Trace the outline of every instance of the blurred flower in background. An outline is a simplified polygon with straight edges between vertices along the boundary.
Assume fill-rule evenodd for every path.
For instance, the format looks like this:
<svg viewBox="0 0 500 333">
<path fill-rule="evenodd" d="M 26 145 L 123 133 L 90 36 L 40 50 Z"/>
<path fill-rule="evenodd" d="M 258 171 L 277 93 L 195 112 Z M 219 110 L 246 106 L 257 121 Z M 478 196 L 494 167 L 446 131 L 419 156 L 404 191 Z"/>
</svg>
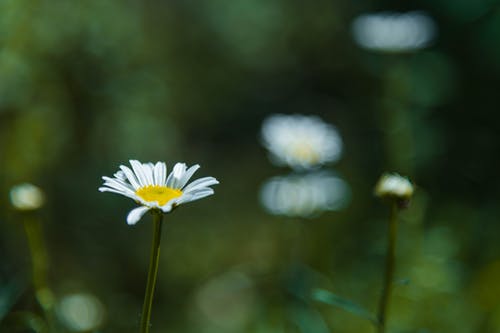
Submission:
<svg viewBox="0 0 500 333">
<path fill-rule="evenodd" d="M 262 140 L 263 144 L 270 152 L 272 161 L 278 165 L 287 165 L 294 169 L 302 170 L 314 168 L 329 162 L 335 162 L 340 158 L 342 150 L 342 141 L 335 127 L 324 122 L 318 116 L 290 115 L 275 114 L 270 116 L 264 120 L 262 127 Z"/>
<path fill-rule="evenodd" d="M 57 315 L 60 320 L 70 331 L 79 332 L 87 332 L 92 331 L 100 327 L 104 322 L 106 314 L 104 306 L 97 297 L 89 293 L 74 293 L 63 296 L 57 307 Z"/>
<path fill-rule="evenodd" d="M 330 172 L 319 171 L 324 164 L 336 161 L 341 157 L 342 149 L 342 141 L 335 127 L 326 123 L 317 116 L 273 114 L 264 120 L 261 131 L 262 143 L 270 152 L 272 161 L 278 165 L 287 165 L 297 172 L 286 176 L 274 177 L 265 182 L 260 191 L 260 199 L 262 204 L 271 214 L 288 216 L 311 217 L 325 211 L 337 210 L 345 206 L 349 198 L 349 187 L 344 181 Z"/>
<path fill-rule="evenodd" d="M 355 42 L 361 47 L 370 50 L 386 52 L 403 52 L 414 51 L 428 46 L 434 39 L 437 31 L 435 21 L 424 12 L 418 11 L 406 12 L 408 13 L 387 12 L 371 13 L 358 16 L 352 23 L 352 31 Z"/>
<path fill-rule="evenodd" d="M 32 184 L 28 183 L 24 183 L 13 186 L 10 191 L 10 201 L 14 208 L 25 211 L 30 210 L 35 210 L 41 208 L 45 202 L 45 196 L 42 190 L 38 187 Z"/>
<path fill-rule="evenodd" d="M 195 320 L 199 322 L 204 331 L 208 331 L 212 327 L 214 332 L 238 332 L 243 330 L 256 315 L 259 297 L 257 291 L 251 278 L 242 272 L 236 271 L 228 271 L 209 280 L 199 288 L 195 296 L 196 311 Z"/>
<path fill-rule="evenodd" d="M 331 173 L 322 171 L 303 175 L 297 174 L 272 178 L 263 184 L 260 194 L 261 204 L 272 214 L 279 215 L 305 217 L 311 217 L 325 211 L 332 211 L 341 209 L 347 204 L 350 198 L 350 192 L 349 187 L 345 181 Z"/>
</svg>

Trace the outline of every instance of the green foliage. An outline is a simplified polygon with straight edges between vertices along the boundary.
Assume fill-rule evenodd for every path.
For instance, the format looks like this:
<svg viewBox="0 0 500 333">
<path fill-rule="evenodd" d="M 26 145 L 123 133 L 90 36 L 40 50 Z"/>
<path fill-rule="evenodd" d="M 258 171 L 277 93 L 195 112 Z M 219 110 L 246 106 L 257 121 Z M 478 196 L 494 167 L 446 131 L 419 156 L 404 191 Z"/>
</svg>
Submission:
<svg viewBox="0 0 500 333">
<path fill-rule="evenodd" d="M 371 322 L 375 324 L 378 322 L 374 314 L 365 309 L 349 300 L 345 299 L 326 290 L 320 289 L 315 289 L 312 294 L 312 298 L 318 301 L 337 307 L 353 314 Z"/>
</svg>

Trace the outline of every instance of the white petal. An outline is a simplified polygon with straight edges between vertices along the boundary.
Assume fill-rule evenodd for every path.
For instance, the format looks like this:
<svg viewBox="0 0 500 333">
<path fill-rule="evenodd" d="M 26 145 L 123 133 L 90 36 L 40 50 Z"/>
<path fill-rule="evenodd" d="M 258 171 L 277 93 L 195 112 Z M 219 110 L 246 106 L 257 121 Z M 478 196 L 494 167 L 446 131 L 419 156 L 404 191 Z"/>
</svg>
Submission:
<svg viewBox="0 0 500 333">
<path fill-rule="evenodd" d="M 127 224 L 131 225 L 135 225 L 141 218 L 150 208 L 149 207 L 141 206 L 137 208 L 136 208 L 131 211 L 130 212 L 127 217 Z"/>
<path fill-rule="evenodd" d="M 173 169 L 174 178 L 179 179 L 183 176 L 186 171 L 187 167 L 185 163 L 176 163 L 176 164 Z"/>
<path fill-rule="evenodd" d="M 186 194 L 178 198 L 176 203 L 177 205 L 181 205 L 193 201 L 192 198 L 193 196 L 190 194 Z"/>
<path fill-rule="evenodd" d="M 183 203 L 186 196 L 184 195 L 181 196 L 173 199 L 172 199 L 166 203 L 166 204 L 159 208 L 164 212 L 167 213 L 171 211 L 174 207 L 179 205 Z"/>
<path fill-rule="evenodd" d="M 124 173 L 124 172 L 120 170 L 118 171 L 114 174 L 114 177 L 123 181 L 125 181 L 127 178 Z"/>
<path fill-rule="evenodd" d="M 99 190 L 101 192 L 109 192 L 119 194 L 130 198 L 134 200 L 137 200 L 137 197 L 133 195 L 131 195 L 127 193 L 114 189 L 106 187 L 100 187 Z"/>
<path fill-rule="evenodd" d="M 143 169 L 143 166 L 139 161 L 135 160 L 131 160 L 129 161 L 138 180 L 141 187 L 144 187 L 148 185 L 147 178 Z"/>
<path fill-rule="evenodd" d="M 152 185 L 154 184 L 153 171 L 154 165 L 151 163 L 144 163 L 143 166 L 143 171 L 147 181 L 148 185 Z"/>
<path fill-rule="evenodd" d="M 128 196 L 130 197 L 135 196 L 134 192 L 125 189 L 110 183 L 104 183 L 102 188 L 109 188 L 115 190 L 116 192 L 117 193 Z"/>
<path fill-rule="evenodd" d="M 157 162 L 155 166 L 154 167 L 154 174 L 155 184 L 160 186 L 164 186 L 165 185 L 166 171 L 166 167 L 165 163 L 161 162 Z"/>
<path fill-rule="evenodd" d="M 213 185 L 219 184 L 219 182 L 213 177 L 204 177 L 198 179 L 187 185 L 183 191 L 184 191 L 184 193 L 188 192 L 205 187 L 207 187 Z"/>
<path fill-rule="evenodd" d="M 119 179 L 116 179 L 105 176 L 101 178 L 105 181 L 104 185 L 107 186 L 111 187 L 131 193 L 135 193 L 135 192 L 131 185 L 128 183 Z"/>
<path fill-rule="evenodd" d="M 210 188 L 207 188 L 200 190 L 192 194 L 192 198 L 191 201 L 199 200 L 200 199 L 214 194 L 214 190 Z"/>
<path fill-rule="evenodd" d="M 176 205 L 180 205 L 194 201 L 198 200 L 211 195 L 214 194 L 214 190 L 210 188 L 204 188 L 202 189 L 193 191 L 189 193 L 185 193 L 180 197 L 175 200 L 177 200 Z"/>
<path fill-rule="evenodd" d="M 136 177 L 130 168 L 129 168 L 125 166 L 121 165 L 120 168 L 124 173 L 131 184 L 135 190 L 136 190 L 141 187 Z"/>
<path fill-rule="evenodd" d="M 183 188 L 192 176 L 200 167 L 197 163 L 196 165 L 191 166 L 185 173 L 181 179 L 179 181 L 177 185 L 178 185 L 178 188 Z"/>
<path fill-rule="evenodd" d="M 185 163 L 176 163 L 176 164 L 173 169 L 173 170 L 168 177 L 166 185 L 171 188 L 178 188 L 177 184 L 180 178 L 185 174 L 186 170 L 187 167 Z"/>
<path fill-rule="evenodd" d="M 161 207 L 159 208 L 165 213 L 169 213 L 172 209 L 174 205 L 175 203 L 176 205 L 176 201 L 172 200 L 168 202 L 168 203 Z"/>
</svg>

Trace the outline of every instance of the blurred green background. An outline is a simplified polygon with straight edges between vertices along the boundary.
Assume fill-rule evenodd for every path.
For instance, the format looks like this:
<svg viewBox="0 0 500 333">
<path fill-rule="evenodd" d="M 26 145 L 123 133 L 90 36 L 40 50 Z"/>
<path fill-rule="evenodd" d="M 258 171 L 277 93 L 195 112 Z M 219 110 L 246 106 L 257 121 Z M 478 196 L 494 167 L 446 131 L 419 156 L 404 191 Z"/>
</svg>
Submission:
<svg viewBox="0 0 500 333">
<path fill-rule="evenodd" d="M 32 182 L 46 191 L 47 203 L 38 213 L 50 255 L 50 284 L 58 300 L 74 294 L 92 295 L 99 300 L 100 325 L 91 332 L 133 332 L 137 330 L 145 285 L 152 226 L 149 215 L 133 228 L 124 222 L 127 212 L 136 205 L 127 198 L 97 192 L 103 175 L 110 175 L 131 158 L 147 161 L 165 161 L 170 169 L 177 160 L 203 166 L 194 177 L 213 176 L 219 180 L 215 196 L 184 206 L 165 217 L 160 268 L 152 321 L 152 332 L 242 332 L 271 333 L 374 332 L 370 323 L 342 310 L 310 299 L 309 290 L 320 286 L 374 311 L 378 301 L 383 272 L 388 208 L 372 196 L 373 187 L 382 171 L 396 171 L 411 178 L 417 186 L 416 197 L 401 217 L 396 276 L 404 282 L 395 287 L 389 320 L 390 332 L 500 332 L 499 177 L 495 177 L 500 165 L 498 94 L 500 86 L 500 10 L 497 0 L 350 1 L 320 0 L 307 2 L 290 0 L 123 1 L 0 0 L 0 315 L 2 332 L 32 332 L 11 327 L 8 318 L 23 311 L 38 312 L 30 281 L 30 258 L 18 213 L 9 205 L 9 189 L 19 182 Z M 314 114 L 337 127 L 344 143 L 343 158 L 327 169 L 335 170 L 351 187 L 352 199 L 345 209 L 302 220 L 269 215 L 259 204 L 259 186 L 268 178 L 289 172 L 270 163 L 258 136 L 263 119 L 273 113 Z M 413 52 L 395 53 L 374 52 L 360 47 L 352 39 L 351 22 L 360 14 L 389 10 L 401 12 L 424 9 L 435 22 L 438 31 L 431 46 Z"/>
</svg>

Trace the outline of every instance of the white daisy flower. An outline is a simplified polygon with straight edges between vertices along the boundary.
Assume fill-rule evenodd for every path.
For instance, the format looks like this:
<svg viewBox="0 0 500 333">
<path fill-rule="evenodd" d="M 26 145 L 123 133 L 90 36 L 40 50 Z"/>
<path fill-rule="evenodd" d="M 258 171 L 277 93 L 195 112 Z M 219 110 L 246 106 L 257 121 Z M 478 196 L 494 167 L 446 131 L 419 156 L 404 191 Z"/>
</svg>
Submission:
<svg viewBox="0 0 500 333">
<path fill-rule="evenodd" d="M 306 217 L 314 216 L 324 211 L 332 211 L 339 210 L 345 206 L 348 202 L 350 197 L 350 189 L 346 182 L 340 178 L 328 172 L 316 172 L 303 175 L 297 174 L 286 176 L 272 178 L 263 185 L 260 192 L 261 203 L 271 214 L 278 215 Z"/>
<path fill-rule="evenodd" d="M 424 12 L 418 11 L 406 12 L 408 13 L 386 12 L 382 12 L 366 14 L 360 16 L 355 19 L 352 24 L 352 32 L 355 41 L 360 47 L 371 50 L 385 52 L 402 52 L 415 51 L 423 48 L 429 45 L 434 39 L 437 31 L 435 21 Z"/>
<path fill-rule="evenodd" d="M 279 165 L 288 165 L 294 169 L 311 169 L 326 163 L 336 161 L 340 158 L 342 150 L 342 141 L 335 127 L 324 122 L 318 116 L 290 115 L 275 114 L 264 120 L 261 133 L 263 145 L 270 151 L 272 161 Z"/>
<path fill-rule="evenodd" d="M 12 204 L 16 209 L 24 211 L 35 210 L 40 208 L 44 205 L 45 201 L 45 195 L 43 191 L 38 187 L 32 184 L 28 183 L 23 183 L 12 187 L 10 191 L 10 200 Z"/>
<path fill-rule="evenodd" d="M 189 168 L 183 163 L 177 163 L 174 167 L 172 172 L 167 176 L 167 168 L 165 162 L 149 163 L 142 163 L 136 160 L 130 160 L 131 168 L 121 165 L 119 171 L 114 174 L 114 178 L 103 176 L 104 184 L 98 190 L 102 192 L 110 192 L 120 194 L 131 198 L 143 206 L 134 209 L 128 214 L 127 221 L 128 225 L 135 225 L 148 210 L 155 209 L 160 210 L 165 213 L 169 212 L 179 205 L 193 201 L 212 195 L 215 192 L 209 186 L 220 183 L 213 177 L 204 177 L 187 184 L 192 175 L 199 169 L 200 165 L 194 165 Z"/>
</svg>

